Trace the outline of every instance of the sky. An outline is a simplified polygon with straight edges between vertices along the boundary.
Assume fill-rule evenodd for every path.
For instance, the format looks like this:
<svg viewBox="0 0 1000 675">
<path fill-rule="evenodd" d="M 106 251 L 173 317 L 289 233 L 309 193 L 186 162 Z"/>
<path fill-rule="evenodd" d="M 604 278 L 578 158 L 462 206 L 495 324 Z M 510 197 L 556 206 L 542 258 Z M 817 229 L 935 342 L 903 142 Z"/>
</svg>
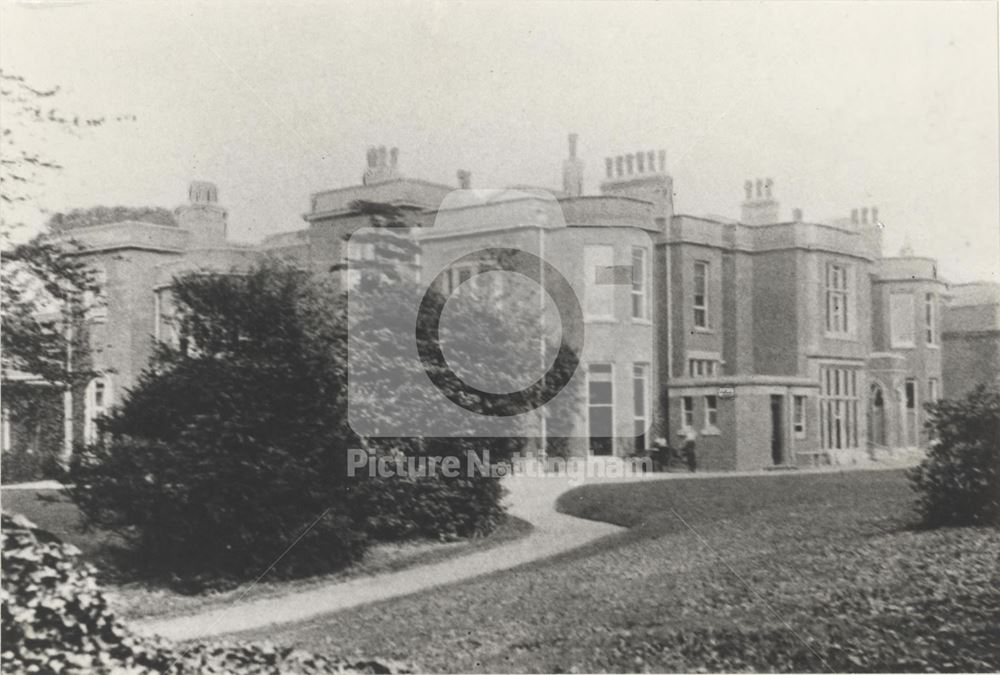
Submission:
<svg viewBox="0 0 1000 675">
<path fill-rule="evenodd" d="M 42 88 L 59 85 L 59 108 L 84 115 L 136 115 L 136 119 L 72 135 L 59 133 L 30 138 L 64 166 L 40 186 L 30 222 L 41 223 L 48 212 L 98 205 L 157 205 L 172 208 L 184 202 L 191 179 L 213 180 L 230 215 L 230 237 L 253 242 L 269 234 L 301 228 L 311 192 L 359 183 L 368 145 L 399 146 L 402 174 L 455 185 L 457 168 L 471 170 L 474 188 L 529 184 L 559 188 L 568 132 L 580 134 L 579 153 L 586 164 L 585 192 L 597 193 L 606 155 L 665 148 L 678 212 L 738 217 L 745 179 L 770 176 L 785 219 L 798 207 L 811 222 L 846 217 L 852 208 L 876 205 L 885 228 L 886 253 L 895 255 L 906 241 L 918 255 L 936 256 L 951 281 L 1000 280 L 1000 140 L 998 136 L 998 3 L 984 2 L 515 3 L 240 1 L 221 0 L 205 3 L 38 0 L 16 3 L 0 0 L 0 66 Z"/>
</svg>

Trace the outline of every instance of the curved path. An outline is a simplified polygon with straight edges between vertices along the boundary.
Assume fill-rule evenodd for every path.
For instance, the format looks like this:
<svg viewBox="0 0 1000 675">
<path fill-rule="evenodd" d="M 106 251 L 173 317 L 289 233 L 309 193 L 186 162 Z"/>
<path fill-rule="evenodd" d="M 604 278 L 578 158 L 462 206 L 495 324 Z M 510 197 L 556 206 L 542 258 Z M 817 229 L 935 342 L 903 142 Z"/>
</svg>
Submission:
<svg viewBox="0 0 1000 675">
<path fill-rule="evenodd" d="M 560 514 L 555 509 L 555 501 L 560 494 L 573 487 L 566 478 L 534 478 L 519 477 L 509 479 L 506 484 L 510 491 L 508 512 L 529 522 L 535 527 L 526 537 L 486 550 L 432 564 L 332 584 L 326 587 L 295 592 L 285 596 L 243 601 L 235 604 L 189 616 L 134 622 L 131 626 L 142 633 L 155 633 L 174 640 L 188 640 L 263 628 L 271 625 L 300 621 L 317 616 L 412 593 L 537 561 L 584 545 L 598 538 L 621 531 L 621 527 Z"/>
<path fill-rule="evenodd" d="M 555 508 L 557 497 L 574 486 L 567 477 L 549 476 L 543 477 L 516 476 L 507 479 L 506 486 L 510 490 L 508 512 L 529 522 L 535 527 L 526 537 L 482 551 L 400 571 L 336 582 L 324 587 L 293 592 L 284 596 L 246 600 L 193 615 L 134 622 L 129 624 L 140 632 L 155 633 L 174 640 L 189 640 L 264 628 L 273 625 L 300 621 L 370 603 L 411 594 L 440 586 L 515 567 L 563 553 L 625 529 L 606 523 L 586 520 L 558 513 Z M 742 476 L 776 475 L 771 471 L 757 470 L 740 472 L 660 473 L 635 476 L 631 479 L 587 477 L 586 483 L 632 480 L 701 479 Z M 887 462 L 803 469 L 782 474 L 788 475 L 865 470 L 883 470 L 912 465 L 912 458 L 906 457 Z"/>
</svg>

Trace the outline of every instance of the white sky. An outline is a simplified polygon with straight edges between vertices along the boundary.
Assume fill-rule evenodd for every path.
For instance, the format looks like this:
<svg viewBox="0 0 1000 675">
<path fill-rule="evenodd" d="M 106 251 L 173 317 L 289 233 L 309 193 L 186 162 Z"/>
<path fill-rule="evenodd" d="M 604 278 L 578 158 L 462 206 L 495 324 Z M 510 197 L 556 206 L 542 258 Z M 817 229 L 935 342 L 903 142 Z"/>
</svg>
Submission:
<svg viewBox="0 0 1000 675">
<path fill-rule="evenodd" d="M 784 218 L 800 206 L 809 221 L 846 216 L 853 207 L 877 205 L 886 228 L 887 252 L 895 254 L 907 235 L 917 253 L 936 256 L 951 280 L 1000 279 L 1000 177 L 998 169 L 997 3 L 871 2 L 571 4 L 236 2 L 0 2 L 0 6 L 0 63 L 6 71 L 26 76 L 36 86 L 62 85 L 65 110 L 95 114 L 135 113 L 139 121 L 51 142 L 50 152 L 67 167 L 42 187 L 41 206 L 52 211 L 103 204 L 176 206 L 184 200 L 189 179 L 217 181 L 234 238 L 249 240 L 302 226 L 310 192 L 359 182 L 368 144 L 398 145 L 404 174 L 454 184 L 456 168 L 471 169 L 475 188 L 527 183 L 558 187 L 568 131 L 579 132 L 588 192 L 596 192 L 607 155 L 665 147 L 681 213 L 737 215 L 745 178 L 773 177 Z"/>
</svg>

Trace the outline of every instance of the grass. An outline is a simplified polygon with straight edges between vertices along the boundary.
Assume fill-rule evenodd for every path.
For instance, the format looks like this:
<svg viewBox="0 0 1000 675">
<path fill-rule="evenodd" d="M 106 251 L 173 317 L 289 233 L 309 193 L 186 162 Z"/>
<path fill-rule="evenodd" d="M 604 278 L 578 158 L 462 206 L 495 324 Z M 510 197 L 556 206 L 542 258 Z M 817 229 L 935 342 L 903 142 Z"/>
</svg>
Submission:
<svg viewBox="0 0 1000 675">
<path fill-rule="evenodd" d="M 558 506 L 567 513 L 626 526 L 631 529 L 564 556 L 451 586 L 250 635 L 336 656 L 370 652 L 417 663 L 423 670 L 448 672 L 763 671 L 997 670 L 1000 666 L 1000 586 L 997 571 L 1000 531 L 984 527 L 919 531 L 910 522 L 913 498 L 902 471 L 882 471 L 684 480 L 584 486 L 563 495 Z"/>
<path fill-rule="evenodd" d="M 193 595 L 182 594 L 163 586 L 137 581 L 123 582 L 113 568 L 122 557 L 116 552 L 124 542 L 115 534 L 99 530 L 84 530 L 79 509 L 58 490 L 3 490 L 1 499 L 4 511 L 23 514 L 38 525 L 79 548 L 84 559 L 94 564 L 102 575 L 106 594 L 117 614 L 127 619 L 161 617 L 188 614 L 231 603 L 244 595 L 246 585 L 230 589 Z M 510 516 L 488 537 L 447 542 L 424 540 L 376 544 L 370 547 L 363 559 L 348 568 L 334 573 L 293 580 L 269 581 L 265 579 L 254 586 L 247 599 L 277 596 L 344 581 L 351 578 L 396 571 L 410 567 L 435 563 L 454 557 L 488 549 L 527 535 L 533 529 L 529 522 Z"/>
</svg>

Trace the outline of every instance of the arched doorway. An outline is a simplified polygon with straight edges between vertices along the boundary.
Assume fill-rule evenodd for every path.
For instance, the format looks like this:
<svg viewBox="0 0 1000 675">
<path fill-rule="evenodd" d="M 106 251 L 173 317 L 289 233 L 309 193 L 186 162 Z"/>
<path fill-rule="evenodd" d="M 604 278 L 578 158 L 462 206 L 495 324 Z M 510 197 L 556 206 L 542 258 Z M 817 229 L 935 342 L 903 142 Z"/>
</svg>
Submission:
<svg viewBox="0 0 1000 675">
<path fill-rule="evenodd" d="M 873 383 L 870 391 L 868 413 L 868 435 L 869 445 L 876 448 L 887 446 L 886 431 L 885 401 L 882 387 L 877 383 Z"/>
</svg>

